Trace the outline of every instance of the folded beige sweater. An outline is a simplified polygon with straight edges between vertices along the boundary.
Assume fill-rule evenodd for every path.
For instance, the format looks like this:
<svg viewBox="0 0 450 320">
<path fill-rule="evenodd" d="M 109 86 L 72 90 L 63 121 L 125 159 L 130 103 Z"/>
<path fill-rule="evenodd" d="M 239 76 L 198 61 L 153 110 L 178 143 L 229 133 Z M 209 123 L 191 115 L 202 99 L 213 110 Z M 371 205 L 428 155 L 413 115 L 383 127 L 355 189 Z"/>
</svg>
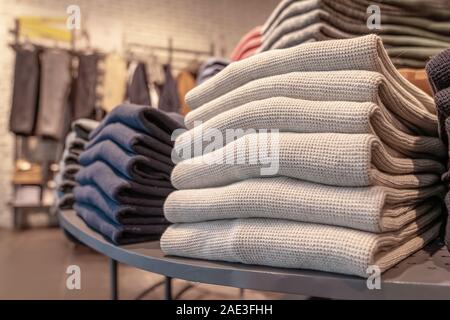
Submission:
<svg viewBox="0 0 450 320">
<path fill-rule="evenodd" d="M 287 268 L 309 269 L 368 277 L 368 266 L 378 266 L 382 272 L 393 266 L 416 251 L 420 249 L 435 238 L 439 234 L 440 223 L 435 222 L 439 213 L 433 212 L 423 216 L 399 231 L 385 234 L 377 234 L 340 227 L 273 219 L 246 219 L 226 220 L 187 224 L 178 224 L 170 226 L 163 235 L 160 242 L 161 248 L 165 254 L 198 259 L 217 260 L 222 261 Z"/>
<path fill-rule="evenodd" d="M 175 223 L 187 223 L 229 219 L 250 218 L 265 218 L 282 219 L 347 227 L 359 230 L 377 233 L 398 230 L 415 220 L 432 209 L 440 199 L 444 198 L 446 190 L 442 184 L 426 188 L 413 190 L 401 190 L 377 186 L 356 188 L 327 186 L 285 177 L 271 178 L 250 179 L 222 187 L 201 189 L 183 190 L 176 191 L 170 194 L 164 204 L 164 214 L 169 221 Z M 433 210 L 440 210 L 439 206 Z"/>
<path fill-rule="evenodd" d="M 196 146 L 200 146 L 200 150 L 204 152 L 212 140 L 220 133 L 220 139 L 227 141 L 228 129 L 242 130 L 242 136 L 254 130 L 265 129 L 277 129 L 283 132 L 314 133 L 324 133 L 328 132 L 341 133 L 368 133 L 376 135 L 387 146 L 390 153 L 395 156 L 406 156 L 414 158 L 424 158 L 428 157 L 445 158 L 447 152 L 445 146 L 439 138 L 414 135 L 409 132 L 383 105 L 379 106 L 371 102 L 321 101 L 315 101 L 278 97 L 251 102 L 218 114 L 200 125 L 184 133 L 177 138 L 175 148 L 184 150 L 187 154 L 183 154 L 184 160 L 193 157 Z"/>
<path fill-rule="evenodd" d="M 292 48 L 268 51 L 231 64 L 213 78 L 190 91 L 186 96 L 186 101 L 191 109 L 195 109 L 253 80 L 293 72 L 351 70 L 363 70 L 379 72 L 384 75 L 389 86 L 393 91 L 397 91 L 405 100 L 419 108 L 435 113 L 435 106 L 431 97 L 410 83 L 400 75 L 390 60 L 379 37 L 374 34 L 361 37 L 341 40 L 335 40 L 306 43 Z"/>
<path fill-rule="evenodd" d="M 253 101 L 275 97 L 283 97 L 319 101 L 339 101 L 372 102 L 385 107 L 398 117 L 405 126 L 409 127 L 412 131 L 432 136 L 437 136 L 437 117 L 404 97 L 387 82 L 386 78 L 379 73 L 361 70 L 347 70 L 343 71 L 317 72 L 293 72 L 252 81 L 209 102 L 187 114 L 185 121 L 187 128 L 192 128 L 196 125 L 195 121 L 206 121 L 221 113 Z"/>
<path fill-rule="evenodd" d="M 369 134 L 346 134 L 324 133 L 307 134 L 291 133 L 257 133 L 243 136 L 219 149 L 201 156 L 182 161 L 174 167 L 170 180 L 176 189 L 191 189 L 221 186 L 250 178 L 254 178 L 262 176 L 283 176 L 330 185 L 356 187 L 378 185 L 396 188 L 413 188 L 429 186 L 438 182 L 441 174 L 445 171 L 445 167 L 439 162 L 429 159 L 418 159 L 396 158 L 389 155 L 378 138 Z"/>
</svg>

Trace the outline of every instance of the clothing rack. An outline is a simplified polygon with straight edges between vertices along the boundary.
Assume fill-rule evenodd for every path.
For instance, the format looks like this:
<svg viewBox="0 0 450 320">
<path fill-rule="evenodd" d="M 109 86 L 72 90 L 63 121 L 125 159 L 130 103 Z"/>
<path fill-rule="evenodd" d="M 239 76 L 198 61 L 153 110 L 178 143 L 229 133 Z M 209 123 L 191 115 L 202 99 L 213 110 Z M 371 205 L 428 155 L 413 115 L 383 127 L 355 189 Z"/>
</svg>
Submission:
<svg viewBox="0 0 450 320">
<path fill-rule="evenodd" d="M 36 186 L 40 188 L 40 195 L 39 202 L 34 205 L 25 205 L 18 203 L 13 199 L 10 202 L 13 213 L 14 229 L 22 229 L 25 225 L 24 217 L 29 213 L 46 212 L 49 216 L 50 220 L 50 224 L 53 224 L 52 218 L 54 211 L 52 207 L 48 203 L 44 203 L 44 192 L 47 187 L 47 183 L 53 178 L 52 164 L 62 152 L 64 141 L 59 141 L 55 142 L 39 137 L 34 137 L 42 150 L 48 151 L 48 156 L 38 161 L 41 167 L 42 173 L 42 180 L 40 184 L 17 184 L 13 182 L 13 198 L 20 188 L 28 186 Z M 84 49 L 76 49 L 75 46 L 76 39 L 74 31 L 71 31 L 71 36 L 69 41 L 52 38 L 52 36 L 46 37 L 33 37 L 31 40 L 22 34 L 22 28 L 19 17 L 14 20 L 14 28 L 8 31 L 13 37 L 13 41 L 8 45 L 14 50 L 28 44 L 40 51 L 53 48 L 66 51 L 72 56 L 76 57 L 86 53 Z M 14 162 L 20 159 L 35 163 L 36 159 L 30 161 L 29 156 L 34 152 L 30 149 L 31 137 L 16 135 L 14 137 Z M 89 50 L 98 55 L 102 58 L 105 54 L 89 48 Z M 99 119 L 101 112 L 96 108 L 95 113 L 95 117 Z M 87 39 L 89 41 L 88 35 L 83 34 Z"/>
<path fill-rule="evenodd" d="M 137 50 L 141 50 L 145 52 L 145 54 L 150 53 L 156 56 L 161 56 L 161 54 L 166 54 L 167 58 L 166 63 L 172 66 L 172 70 L 179 70 L 183 69 L 188 62 L 195 60 L 204 59 L 211 56 L 214 56 L 216 51 L 216 47 L 214 43 L 210 43 L 209 49 L 200 50 L 196 50 L 192 49 L 174 46 L 174 42 L 173 38 L 168 38 L 167 44 L 166 46 L 158 45 L 154 45 L 131 42 L 125 44 L 124 47 L 126 51 L 135 54 Z"/>
</svg>

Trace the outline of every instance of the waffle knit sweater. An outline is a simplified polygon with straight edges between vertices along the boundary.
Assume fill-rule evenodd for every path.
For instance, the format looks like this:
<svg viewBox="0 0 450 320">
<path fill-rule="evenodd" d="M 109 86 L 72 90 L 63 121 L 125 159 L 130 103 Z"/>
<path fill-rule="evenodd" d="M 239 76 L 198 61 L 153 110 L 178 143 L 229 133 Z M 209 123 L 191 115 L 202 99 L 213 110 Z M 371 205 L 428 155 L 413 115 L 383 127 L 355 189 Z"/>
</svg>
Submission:
<svg viewBox="0 0 450 320">
<path fill-rule="evenodd" d="M 367 268 L 372 265 L 377 265 L 383 272 L 424 246 L 439 234 L 440 223 L 433 223 L 439 214 L 433 211 L 398 231 L 390 233 L 376 234 L 339 227 L 275 219 L 245 219 L 227 220 L 198 223 L 173 225 L 166 230 L 161 239 L 161 249 L 165 254 L 200 259 L 214 260 L 288 268 L 309 269 L 367 277 Z"/>
<path fill-rule="evenodd" d="M 174 223 L 187 223 L 229 219 L 250 218 L 265 218 L 282 219 L 339 226 L 376 233 L 398 230 L 428 212 L 445 194 L 445 188 L 442 184 L 418 190 L 401 190 L 377 186 L 357 188 L 346 188 L 322 185 L 284 177 L 251 179 L 235 183 L 224 187 L 175 191 L 169 195 L 164 205 L 164 212 L 167 219 Z"/>
<path fill-rule="evenodd" d="M 430 159 L 414 159 L 396 158 L 389 155 L 378 138 L 369 134 L 346 134 L 324 133 L 309 134 L 289 133 L 257 133 L 243 136 L 221 148 L 207 154 L 180 162 L 174 169 L 171 176 L 171 182 L 176 189 L 191 189 L 221 186 L 246 179 L 260 177 L 263 172 L 262 169 L 267 170 L 264 174 L 290 177 L 313 182 L 337 186 L 359 187 L 377 185 L 403 189 L 429 186 L 437 183 L 445 169 L 441 163 Z"/>
<path fill-rule="evenodd" d="M 404 87 L 394 87 L 381 73 L 359 70 L 347 70 L 345 71 L 313 72 L 293 72 L 254 80 L 219 97 L 190 112 L 185 119 L 186 126 L 190 129 L 194 127 L 196 121 L 206 121 L 219 114 L 255 100 L 282 96 L 292 98 L 320 101 L 339 101 L 372 102 L 383 106 L 401 119 L 411 130 L 433 136 L 437 136 L 437 116 L 427 110 L 413 97 L 406 92 Z M 402 78 L 410 88 L 417 88 Z M 215 82 L 216 77 L 207 83 Z M 423 93 L 428 99 L 432 98 Z"/>
<path fill-rule="evenodd" d="M 213 137 L 219 130 L 223 141 L 226 141 L 227 129 L 242 129 L 243 136 L 253 130 L 266 129 L 277 129 L 282 132 L 315 133 L 324 133 L 328 132 L 341 133 L 368 133 L 377 135 L 393 155 L 404 155 L 414 158 L 434 157 L 445 158 L 447 152 L 445 147 L 439 138 L 415 135 L 411 134 L 397 119 L 394 115 L 382 105 L 379 106 L 371 102 L 325 101 L 315 101 L 278 97 L 248 102 L 233 109 L 220 113 L 196 127 L 184 133 L 177 138 L 175 145 L 175 150 L 191 150 L 191 158 L 197 145 L 201 146 L 203 153 Z"/>
<path fill-rule="evenodd" d="M 337 40 L 307 43 L 288 49 L 268 51 L 231 64 L 212 79 L 193 89 L 186 95 L 186 100 L 191 109 L 195 109 L 253 80 L 291 72 L 312 71 L 359 70 L 375 71 L 384 75 L 389 86 L 394 90 L 399 92 L 418 107 L 435 113 L 433 100 L 425 93 L 411 84 L 398 73 L 388 56 L 379 37 L 374 34 L 345 40 Z"/>
</svg>

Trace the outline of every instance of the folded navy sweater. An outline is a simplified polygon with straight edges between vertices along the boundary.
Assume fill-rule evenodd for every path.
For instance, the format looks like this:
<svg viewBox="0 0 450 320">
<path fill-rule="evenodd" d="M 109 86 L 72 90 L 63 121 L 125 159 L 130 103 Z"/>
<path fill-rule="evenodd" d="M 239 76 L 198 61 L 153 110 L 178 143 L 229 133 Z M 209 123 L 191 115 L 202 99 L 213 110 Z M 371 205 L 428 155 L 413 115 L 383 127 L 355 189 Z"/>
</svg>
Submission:
<svg viewBox="0 0 450 320">
<path fill-rule="evenodd" d="M 102 161 L 106 163 L 111 167 L 129 179 L 146 185 L 150 185 L 170 187 L 169 177 L 173 169 L 173 164 L 169 165 L 151 157 L 139 155 L 126 151 L 110 140 L 105 140 L 94 145 L 82 153 L 79 159 L 81 165 L 86 167 L 97 161 Z M 165 181 L 154 179 L 159 177 L 161 173 L 168 179 Z"/>
<path fill-rule="evenodd" d="M 130 152 L 132 152 L 155 159 L 168 164 L 172 164 L 171 158 L 172 146 L 166 144 L 146 134 L 133 129 L 121 123 L 114 123 L 106 126 L 86 145 L 86 149 L 90 148 L 94 145 L 106 140 L 110 140 L 114 142 L 122 148 Z"/>
<path fill-rule="evenodd" d="M 157 109 L 146 106 L 142 106 L 130 104 L 125 104 L 119 106 L 112 110 L 96 129 L 91 132 L 90 137 L 91 140 L 97 136 L 108 124 L 120 122 L 129 127 L 142 132 L 172 147 L 174 143 L 171 138 L 172 132 L 179 128 L 184 128 L 183 124 L 175 120 L 167 114 Z"/>
<path fill-rule="evenodd" d="M 106 164 L 100 161 L 96 161 L 90 165 L 80 170 L 76 176 L 76 181 L 81 185 L 94 185 L 97 187 L 112 200 L 120 204 L 126 204 L 142 206 L 160 206 L 164 199 L 175 189 L 171 188 L 145 185 L 133 181 L 123 176 L 119 173 L 114 171 Z"/>
<path fill-rule="evenodd" d="M 123 225 L 117 224 L 107 218 L 100 210 L 88 205 L 75 202 L 74 208 L 78 215 L 85 221 L 88 226 L 97 231 L 116 245 L 122 245 L 147 241 L 158 240 L 168 226 L 167 224 L 139 225 Z"/>
<path fill-rule="evenodd" d="M 168 222 L 164 216 L 162 205 L 154 207 L 147 207 L 127 205 L 120 205 L 110 199 L 96 187 L 92 185 L 86 185 L 84 186 L 79 186 L 74 188 L 74 194 L 77 203 L 85 204 L 91 206 L 100 210 L 112 220 L 119 224 L 137 225 L 158 224 L 167 224 Z"/>
</svg>

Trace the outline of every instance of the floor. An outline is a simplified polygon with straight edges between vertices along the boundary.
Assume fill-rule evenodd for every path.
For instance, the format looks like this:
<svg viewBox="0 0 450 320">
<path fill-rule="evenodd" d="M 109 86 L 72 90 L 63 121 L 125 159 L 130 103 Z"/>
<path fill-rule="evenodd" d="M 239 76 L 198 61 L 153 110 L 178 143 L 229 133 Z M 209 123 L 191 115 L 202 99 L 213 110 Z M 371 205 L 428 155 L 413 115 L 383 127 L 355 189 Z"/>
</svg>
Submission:
<svg viewBox="0 0 450 320">
<path fill-rule="evenodd" d="M 109 299 L 109 264 L 107 259 L 86 247 L 82 245 L 76 245 L 69 241 L 58 228 L 35 228 L 18 232 L 0 230 L 0 299 Z M 162 280 L 162 276 L 142 271 L 119 264 L 119 299 L 135 299 L 149 287 Z M 240 299 L 240 289 L 200 284 L 195 284 L 193 288 L 183 293 L 179 299 Z M 69 265 L 78 265 L 81 270 L 81 290 L 69 290 L 66 286 L 67 277 L 66 270 Z M 243 299 L 279 299 L 284 297 L 279 294 L 245 290 Z M 162 299 L 164 295 L 164 289 L 161 285 L 156 290 L 144 295 L 141 299 Z M 173 286 L 173 294 L 177 295 L 188 283 L 181 280 L 175 280 Z"/>
</svg>

